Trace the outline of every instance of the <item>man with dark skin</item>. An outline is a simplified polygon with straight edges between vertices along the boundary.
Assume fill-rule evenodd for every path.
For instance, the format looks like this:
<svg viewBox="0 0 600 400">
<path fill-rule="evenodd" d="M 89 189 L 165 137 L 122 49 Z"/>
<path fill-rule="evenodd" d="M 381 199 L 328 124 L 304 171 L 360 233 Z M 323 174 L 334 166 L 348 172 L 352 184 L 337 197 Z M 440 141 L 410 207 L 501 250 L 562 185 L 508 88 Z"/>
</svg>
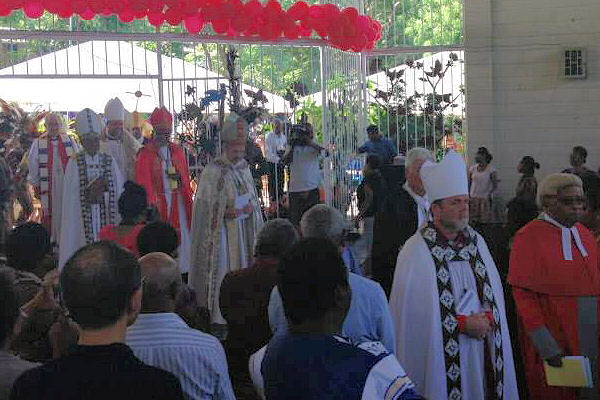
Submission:
<svg viewBox="0 0 600 400">
<path fill-rule="evenodd" d="M 511 251 L 508 281 L 512 287 L 519 322 L 521 350 L 530 398 L 557 399 L 595 398 L 599 395 L 597 383 L 593 382 L 595 389 L 584 389 L 547 386 L 544 378 L 543 365 L 546 361 L 551 367 L 560 367 L 564 356 L 580 355 L 589 358 L 593 369 L 599 353 L 598 346 L 600 335 L 597 319 L 600 294 L 600 272 L 597 261 L 597 244 L 591 232 L 580 222 L 586 210 L 586 198 L 584 194 L 582 181 L 577 175 L 561 173 L 547 176 L 539 187 L 538 199 L 543 211 L 538 218 L 530 222 L 516 233 Z"/>
</svg>

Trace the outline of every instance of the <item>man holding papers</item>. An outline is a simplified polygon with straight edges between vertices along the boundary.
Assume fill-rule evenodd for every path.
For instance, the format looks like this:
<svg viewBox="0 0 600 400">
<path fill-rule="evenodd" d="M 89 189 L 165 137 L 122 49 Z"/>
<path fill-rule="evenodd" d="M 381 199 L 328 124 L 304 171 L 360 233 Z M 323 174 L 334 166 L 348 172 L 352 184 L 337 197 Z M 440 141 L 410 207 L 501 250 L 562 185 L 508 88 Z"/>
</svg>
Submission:
<svg viewBox="0 0 600 400">
<path fill-rule="evenodd" d="M 219 297 L 221 282 L 228 272 L 245 268 L 250 265 L 255 237 L 263 222 L 259 200 L 253 179 L 244 156 L 248 124 L 242 117 L 232 114 L 225 122 L 221 132 L 221 140 L 223 148 L 222 155 L 205 167 L 200 177 L 194 204 L 192 224 L 192 267 L 190 273 L 190 282 L 196 290 L 200 304 L 210 310 L 212 324 L 225 325 L 226 321 L 221 314 L 219 306 Z"/>
<path fill-rule="evenodd" d="M 425 163 L 420 172 L 434 219 L 422 227 L 405 243 L 398 257 L 390 298 L 390 305 L 396 329 L 397 356 L 416 386 L 417 391 L 429 400 L 475 400 L 494 399 L 517 400 L 518 395 L 510 339 L 507 328 L 502 285 L 497 270 L 483 238 L 469 226 L 469 195 L 465 162 L 457 153 L 450 151 L 439 164 Z"/>
<path fill-rule="evenodd" d="M 597 373 L 598 335 L 598 297 L 600 293 L 600 271 L 598 267 L 596 243 L 592 234 L 577 221 L 584 215 L 586 201 L 580 178 L 573 174 L 551 174 L 541 183 L 538 199 L 543 211 L 538 218 L 525 226 L 516 234 L 511 252 L 508 282 L 512 285 L 519 321 L 521 346 L 530 399 L 598 399 Z M 551 367 L 558 368 L 564 364 L 563 356 L 585 356 L 590 360 L 595 389 L 589 389 L 564 387 L 550 386 L 552 374 L 544 374 L 544 360 Z"/>
</svg>

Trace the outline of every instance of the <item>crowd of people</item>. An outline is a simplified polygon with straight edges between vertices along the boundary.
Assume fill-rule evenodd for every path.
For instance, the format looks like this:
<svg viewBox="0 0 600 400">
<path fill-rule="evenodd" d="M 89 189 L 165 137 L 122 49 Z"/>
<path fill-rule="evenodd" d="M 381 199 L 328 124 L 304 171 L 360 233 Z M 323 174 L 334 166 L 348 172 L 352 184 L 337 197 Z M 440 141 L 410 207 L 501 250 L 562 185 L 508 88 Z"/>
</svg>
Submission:
<svg viewBox="0 0 600 400">
<path fill-rule="evenodd" d="M 172 139 L 172 114 L 159 107 L 148 118 L 154 134 L 144 141 L 132 130 L 120 100 L 111 99 L 102 117 L 86 108 L 75 119 L 76 138 L 69 136 L 60 113 L 45 115 L 46 132 L 33 139 L 20 164 L 26 171 L 25 180 L 39 206 L 40 222 L 11 221 L 4 215 L 3 264 L 0 268 L 0 399 L 403 399 L 555 399 L 598 398 L 598 299 L 600 288 L 595 219 L 600 183 L 598 175 L 585 167 L 586 150 L 579 146 L 572 149 L 571 169 L 545 177 L 538 186 L 534 171 L 540 167 L 531 156 L 524 157 L 517 167 L 522 176 L 508 208 L 510 240 L 502 258 L 488 247 L 489 236 L 473 229 L 491 223 L 492 199 L 500 181 L 488 149 L 480 148 L 470 169 L 461 155 L 449 150 L 438 163 L 426 148 L 414 148 L 399 157 L 393 143 L 380 135 L 375 125 L 368 128 L 369 140 L 357 150 L 368 156 L 357 192 L 358 216 L 349 222 L 340 211 L 320 201 L 320 161 L 331 151 L 315 143 L 310 125 L 295 125 L 287 130 L 279 119 L 266 139 L 270 197 L 276 203 L 289 196 L 289 217 L 268 219 L 247 160 L 249 122 L 234 113 L 225 118 L 220 134 L 222 152 L 203 168 L 196 185 L 192 183 L 184 151 Z M 586 356 L 593 372 L 593 388 L 548 386 L 543 368 L 560 368 L 566 356 Z M 5 215 L 7 200 L 16 201 L 17 182 L 8 159 L 0 156 L 0 198 Z M 348 238 L 355 223 L 361 226 L 360 238 Z M 290 177 L 284 193 L 285 169 Z"/>
</svg>

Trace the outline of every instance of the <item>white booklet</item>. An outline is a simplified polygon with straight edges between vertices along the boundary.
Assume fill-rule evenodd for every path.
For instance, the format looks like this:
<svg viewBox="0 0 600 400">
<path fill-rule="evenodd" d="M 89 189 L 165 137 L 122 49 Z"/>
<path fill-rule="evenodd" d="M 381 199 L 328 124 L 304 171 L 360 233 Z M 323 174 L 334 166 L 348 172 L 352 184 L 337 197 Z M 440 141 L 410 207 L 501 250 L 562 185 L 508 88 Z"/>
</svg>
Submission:
<svg viewBox="0 0 600 400">
<path fill-rule="evenodd" d="M 234 207 L 237 210 L 241 210 L 247 206 L 249 204 L 250 200 L 250 193 L 246 193 L 235 198 Z M 250 214 L 243 213 L 238 216 L 238 219 L 244 219 L 248 218 Z"/>
</svg>

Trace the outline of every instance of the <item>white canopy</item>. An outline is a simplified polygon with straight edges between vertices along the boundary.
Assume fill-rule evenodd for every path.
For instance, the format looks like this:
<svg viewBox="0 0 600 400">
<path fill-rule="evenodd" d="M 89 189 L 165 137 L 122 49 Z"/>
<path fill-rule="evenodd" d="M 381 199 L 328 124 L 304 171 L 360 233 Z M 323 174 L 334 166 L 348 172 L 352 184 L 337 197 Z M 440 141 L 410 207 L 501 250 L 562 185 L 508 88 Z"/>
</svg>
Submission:
<svg viewBox="0 0 600 400">
<path fill-rule="evenodd" d="M 0 75 L 19 76 L 14 78 L 0 77 L 0 98 L 9 101 L 15 101 L 26 110 L 41 109 L 56 111 L 78 111 L 86 107 L 90 108 L 97 112 L 103 112 L 105 104 L 110 98 L 119 97 L 128 111 L 151 112 L 159 103 L 158 79 L 159 73 L 157 53 L 124 41 L 89 41 L 32 59 L 0 70 Z M 220 83 L 227 84 L 227 79 L 212 71 L 181 59 L 162 55 L 162 71 L 165 107 L 175 111 L 181 111 L 182 105 L 193 101 L 185 94 L 188 85 L 196 88 L 196 99 L 203 99 L 207 90 L 218 90 Z M 288 105 L 282 97 L 268 92 L 263 92 L 269 102 L 264 106 L 271 112 L 283 113 L 288 111 Z M 138 99 L 132 94 L 139 90 L 144 95 Z M 242 89 L 259 90 L 247 85 L 242 85 Z M 250 101 L 244 92 L 243 98 L 246 105 Z"/>
</svg>

